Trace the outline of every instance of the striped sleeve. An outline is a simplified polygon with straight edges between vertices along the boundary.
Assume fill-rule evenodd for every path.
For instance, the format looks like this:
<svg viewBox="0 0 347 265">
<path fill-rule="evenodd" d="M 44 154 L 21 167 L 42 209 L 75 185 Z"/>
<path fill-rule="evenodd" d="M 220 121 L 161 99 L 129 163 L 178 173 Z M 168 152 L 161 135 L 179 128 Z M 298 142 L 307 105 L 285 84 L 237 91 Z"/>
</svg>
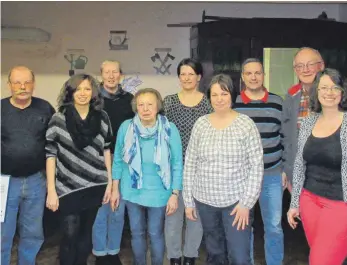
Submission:
<svg viewBox="0 0 347 265">
<path fill-rule="evenodd" d="M 54 114 L 51 119 L 48 125 L 48 129 L 46 132 L 46 143 L 45 148 L 46 154 L 46 158 L 52 157 L 56 157 L 58 152 L 58 145 L 56 140 L 57 136 L 57 114 Z"/>
</svg>

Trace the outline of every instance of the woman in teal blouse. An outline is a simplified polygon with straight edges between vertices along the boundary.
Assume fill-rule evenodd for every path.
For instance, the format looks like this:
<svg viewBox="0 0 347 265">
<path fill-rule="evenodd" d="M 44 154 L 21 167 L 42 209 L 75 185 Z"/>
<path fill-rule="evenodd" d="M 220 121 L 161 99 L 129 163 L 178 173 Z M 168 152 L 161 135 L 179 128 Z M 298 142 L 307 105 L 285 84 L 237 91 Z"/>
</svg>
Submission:
<svg viewBox="0 0 347 265">
<path fill-rule="evenodd" d="M 165 215 L 172 215 L 178 208 L 178 194 L 182 187 L 182 145 L 178 129 L 161 114 L 163 110 L 163 103 L 159 92 L 149 87 L 138 91 L 135 95 L 132 104 L 133 109 L 136 114 L 134 118 L 123 122 L 118 131 L 112 170 L 113 185 L 111 203 L 114 210 L 118 206 L 120 195 L 125 202 L 128 212 L 132 237 L 132 248 L 134 256 L 134 265 L 145 265 L 147 248 L 146 239 L 146 225 L 151 243 L 151 265 L 163 265 L 165 247 L 164 240 L 164 223 Z"/>
</svg>

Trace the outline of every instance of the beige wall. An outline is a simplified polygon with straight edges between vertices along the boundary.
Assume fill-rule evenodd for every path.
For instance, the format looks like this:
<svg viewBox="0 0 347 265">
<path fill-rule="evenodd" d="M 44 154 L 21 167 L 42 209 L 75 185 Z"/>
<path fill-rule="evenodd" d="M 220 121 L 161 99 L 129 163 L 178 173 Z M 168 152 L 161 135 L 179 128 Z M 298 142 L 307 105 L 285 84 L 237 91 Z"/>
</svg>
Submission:
<svg viewBox="0 0 347 265">
<path fill-rule="evenodd" d="M 68 76 L 63 74 L 36 74 L 36 84 L 34 92 L 34 96 L 40 97 L 45 99 L 49 101 L 54 107 L 56 107 L 58 95 L 63 84 L 68 78 Z M 161 93 L 163 97 L 168 94 L 175 93 L 179 91 L 179 84 L 176 76 L 164 77 L 166 76 L 161 76 L 141 75 L 141 77 L 143 84 L 138 88 L 151 87 L 158 89 Z M 10 96 L 10 92 L 6 83 L 8 77 L 4 75 L 2 77 L 2 83 L 1 96 L 2 98 Z M 99 81 L 102 79 L 98 77 Z"/>
<path fill-rule="evenodd" d="M 129 73 L 139 72 L 143 83 L 140 87 L 153 87 L 161 91 L 164 96 L 179 90 L 177 79 L 175 73 L 178 62 L 184 57 L 189 57 L 189 28 L 169 28 L 165 25 L 170 23 L 191 22 L 200 22 L 203 10 L 209 15 L 241 17 L 292 17 L 313 18 L 318 16 L 323 10 L 327 12 L 328 16 L 338 20 L 341 13 L 340 4 L 295 4 L 255 3 L 241 3 L 175 2 L 53 2 L 2 2 L 2 25 L 37 27 L 52 33 L 51 53 L 36 52 L 42 47 L 38 45 L 17 47 L 13 44 L 2 42 L 2 55 L 1 59 L 2 87 L 1 92 L 2 98 L 9 95 L 6 84 L 6 76 L 9 68 L 17 64 L 23 64 L 32 68 L 37 76 L 37 83 L 35 95 L 47 99 L 54 105 L 59 91 L 63 83 L 68 77 L 69 63 L 63 58 L 67 49 L 75 48 L 84 49 L 89 60 L 85 71 L 98 76 L 100 62 L 105 59 L 116 59 L 122 62 L 124 72 Z M 167 48 L 171 48 L 175 59 L 171 62 L 171 76 L 156 76 L 153 66 L 157 66 L 149 59 L 154 53 L 154 48 Z M 108 46 L 109 30 L 127 30 L 129 41 L 129 51 L 110 51 Z M 34 50 L 38 55 L 30 55 Z"/>
</svg>

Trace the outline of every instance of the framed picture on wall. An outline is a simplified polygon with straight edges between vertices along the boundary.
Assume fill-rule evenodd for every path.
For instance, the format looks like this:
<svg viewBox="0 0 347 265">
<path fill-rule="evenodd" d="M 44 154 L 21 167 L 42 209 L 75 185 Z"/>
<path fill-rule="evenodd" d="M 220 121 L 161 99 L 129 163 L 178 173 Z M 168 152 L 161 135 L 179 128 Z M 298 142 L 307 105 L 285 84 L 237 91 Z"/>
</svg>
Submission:
<svg viewBox="0 0 347 265">
<path fill-rule="evenodd" d="M 112 30 L 110 31 L 109 42 L 109 49 L 112 50 L 128 50 L 128 44 L 127 31 L 123 30 Z"/>
</svg>

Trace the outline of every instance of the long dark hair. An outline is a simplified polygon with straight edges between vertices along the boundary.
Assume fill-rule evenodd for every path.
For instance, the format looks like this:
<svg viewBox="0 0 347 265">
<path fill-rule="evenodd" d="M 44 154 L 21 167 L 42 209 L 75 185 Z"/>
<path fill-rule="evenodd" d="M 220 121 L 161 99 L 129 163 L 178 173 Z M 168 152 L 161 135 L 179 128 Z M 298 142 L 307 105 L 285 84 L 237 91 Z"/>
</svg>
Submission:
<svg viewBox="0 0 347 265">
<path fill-rule="evenodd" d="M 99 93 L 99 84 L 97 80 L 95 78 L 88 74 L 77 74 L 72 76 L 64 83 L 64 84 L 58 97 L 58 111 L 63 113 L 66 107 L 67 106 L 72 105 L 74 102 L 73 96 L 76 91 L 78 87 L 84 80 L 88 80 L 90 82 L 92 89 L 92 97 L 90 102 L 90 106 L 92 109 L 100 111 L 103 107 L 103 100 Z"/>
</svg>

